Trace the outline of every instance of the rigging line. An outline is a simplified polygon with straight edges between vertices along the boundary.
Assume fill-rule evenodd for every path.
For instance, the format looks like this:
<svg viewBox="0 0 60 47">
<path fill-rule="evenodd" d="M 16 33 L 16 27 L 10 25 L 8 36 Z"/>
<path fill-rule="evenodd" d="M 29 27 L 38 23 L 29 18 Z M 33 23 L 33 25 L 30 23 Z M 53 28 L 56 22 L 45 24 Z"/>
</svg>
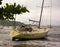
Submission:
<svg viewBox="0 0 60 47">
<path fill-rule="evenodd" d="M 51 22 L 52 12 L 52 0 L 49 2 L 51 3 L 50 10 L 50 29 L 52 26 Z"/>
</svg>

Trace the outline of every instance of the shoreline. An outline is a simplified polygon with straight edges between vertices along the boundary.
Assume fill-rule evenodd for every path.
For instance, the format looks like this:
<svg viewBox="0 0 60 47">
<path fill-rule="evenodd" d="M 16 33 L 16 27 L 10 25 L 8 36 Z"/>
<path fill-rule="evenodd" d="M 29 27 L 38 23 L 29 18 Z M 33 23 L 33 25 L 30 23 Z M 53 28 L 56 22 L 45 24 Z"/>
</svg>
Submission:
<svg viewBox="0 0 60 47">
<path fill-rule="evenodd" d="M 7 46 L 12 47 L 18 47 L 16 46 L 21 47 L 25 47 L 23 46 L 27 47 L 31 46 L 29 47 L 60 47 L 60 37 L 59 39 L 60 33 L 60 27 L 57 28 L 57 27 L 52 28 L 48 34 L 47 38 L 46 36 L 47 40 L 34 40 L 22 41 L 12 41 L 10 37 L 9 36 L 9 32 L 13 29 L 10 27 L 11 28 L 5 27 L 2 29 L 1 28 L 0 39 L 0 47 L 9 47 Z"/>
</svg>

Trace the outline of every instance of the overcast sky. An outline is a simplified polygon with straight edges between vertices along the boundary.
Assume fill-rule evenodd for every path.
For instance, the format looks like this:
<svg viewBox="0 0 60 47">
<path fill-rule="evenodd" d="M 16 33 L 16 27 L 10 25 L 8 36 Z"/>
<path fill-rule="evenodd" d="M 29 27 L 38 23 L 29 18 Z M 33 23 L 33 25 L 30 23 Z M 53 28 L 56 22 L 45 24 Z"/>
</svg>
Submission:
<svg viewBox="0 0 60 47">
<path fill-rule="evenodd" d="M 18 17 L 16 17 L 16 20 L 19 21 L 26 23 L 29 23 L 29 19 L 37 20 L 38 21 L 39 20 L 40 12 L 41 8 L 42 0 L 3 0 L 2 3 L 2 5 L 5 5 L 5 3 L 13 4 L 15 1 L 18 5 L 19 4 L 23 5 L 27 7 L 28 10 L 29 8 L 30 13 L 26 13 L 21 15 Z M 60 0 L 45 0 L 44 5 L 44 7 L 42 19 L 42 23 L 40 24 L 45 25 L 50 25 L 50 15 L 51 17 L 51 24 L 54 25 L 60 25 Z M 51 7 L 52 5 L 52 9 Z M 52 13 L 51 14 L 51 12 L 52 12 Z"/>
</svg>

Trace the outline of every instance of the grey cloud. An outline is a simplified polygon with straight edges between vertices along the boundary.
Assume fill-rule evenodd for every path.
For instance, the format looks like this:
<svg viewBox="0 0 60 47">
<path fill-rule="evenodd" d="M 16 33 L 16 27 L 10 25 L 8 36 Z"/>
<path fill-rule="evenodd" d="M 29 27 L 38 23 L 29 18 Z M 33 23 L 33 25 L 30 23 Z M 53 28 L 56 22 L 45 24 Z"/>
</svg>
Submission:
<svg viewBox="0 0 60 47">
<path fill-rule="evenodd" d="M 53 7 L 60 7 L 60 0 L 52 0 Z"/>
</svg>

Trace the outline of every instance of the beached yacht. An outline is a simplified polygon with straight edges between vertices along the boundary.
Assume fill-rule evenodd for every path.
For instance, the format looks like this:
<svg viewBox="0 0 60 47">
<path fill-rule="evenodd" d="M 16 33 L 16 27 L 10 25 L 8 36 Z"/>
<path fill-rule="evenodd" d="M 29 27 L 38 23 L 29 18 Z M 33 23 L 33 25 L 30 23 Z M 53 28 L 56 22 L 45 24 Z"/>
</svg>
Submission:
<svg viewBox="0 0 60 47">
<path fill-rule="evenodd" d="M 44 0 L 42 2 L 41 12 L 40 17 L 40 18 L 38 22 L 39 22 L 39 26 L 38 27 L 34 26 L 30 27 L 31 26 L 26 27 L 28 26 L 21 26 L 19 29 L 15 28 L 10 32 L 10 37 L 11 35 L 12 40 L 19 39 L 35 39 L 47 37 L 46 36 L 49 30 L 49 28 L 41 28 L 40 26 L 41 20 L 43 9 L 44 4 Z M 32 21 L 33 21 L 33 20 L 29 20 Z M 34 21 L 34 22 L 35 22 L 36 21 Z"/>
</svg>

